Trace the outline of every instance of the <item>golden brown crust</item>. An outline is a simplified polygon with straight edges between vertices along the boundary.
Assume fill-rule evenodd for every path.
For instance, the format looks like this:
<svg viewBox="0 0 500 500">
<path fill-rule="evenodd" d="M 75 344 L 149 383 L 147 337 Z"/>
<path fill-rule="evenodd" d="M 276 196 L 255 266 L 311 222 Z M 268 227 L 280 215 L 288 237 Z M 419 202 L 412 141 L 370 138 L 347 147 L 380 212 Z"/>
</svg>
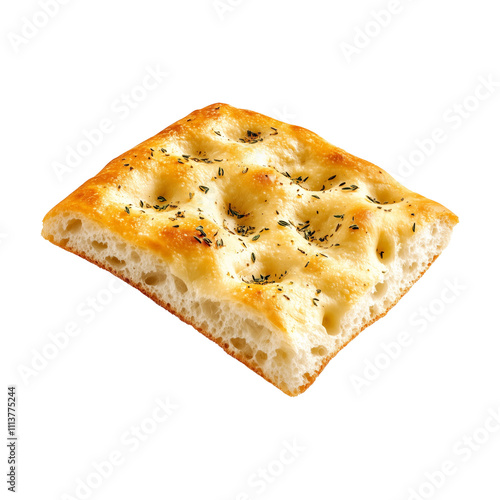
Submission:
<svg viewBox="0 0 500 500">
<path fill-rule="evenodd" d="M 200 296 L 233 302 L 250 310 L 273 328 L 280 342 L 295 349 L 307 331 L 322 331 L 334 338 L 340 325 L 324 327 L 326 315 L 342 318 L 381 280 L 397 249 L 410 243 L 413 237 L 436 222 L 452 227 L 459 219 L 443 206 L 405 188 L 383 170 L 330 144 L 308 129 L 284 123 L 254 112 L 218 103 L 193 112 L 109 163 L 104 169 L 58 204 L 44 217 L 44 225 L 55 217 L 77 214 L 120 237 L 123 241 L 158 257 L 180 278 L 193 287 Z M 273 383 L 257 365 L 218 342 L 230 354 Z M 322 362 L 299 391 L 305 390 L 343 345 Z M 162 300 L 141 288 L 140 283 L 130 283 L 158 303 L 189 323 Z M 71 248 L 74 252 L 128 281 L 121 273 Z M 398 299 L 381 314 L 367 322 L 356 334 L 387 312 Z M 212 334 L 193 325 L 207 337 L 216 341 Z"/>
</svg>

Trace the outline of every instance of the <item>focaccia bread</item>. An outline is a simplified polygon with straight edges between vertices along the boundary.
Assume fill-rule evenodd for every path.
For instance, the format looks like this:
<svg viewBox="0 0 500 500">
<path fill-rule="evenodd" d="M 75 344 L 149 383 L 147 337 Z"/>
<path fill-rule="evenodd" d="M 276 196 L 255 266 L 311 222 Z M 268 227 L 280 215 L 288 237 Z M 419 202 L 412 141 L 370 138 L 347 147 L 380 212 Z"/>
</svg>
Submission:
<svg viewBox="0 0 500 500">
<path fill-rule="evenodd" d="M 49 241 L 94 263 L 120 277 L 220 345 L 227 352 L 292 397 L 308 388 L 333 356 L 366 327 L 384 315 L 421 276 L 447 244 L 458 218 L 443 206 L 403 187 L 385 171 L 332 145 L 309 130 L 277 121 L 264 115 L 223 104 L 216 104 L 197 110 L 109 163 L 105 168 L 53 208 L 44 219 L 42 235 Z"/>
</svg>

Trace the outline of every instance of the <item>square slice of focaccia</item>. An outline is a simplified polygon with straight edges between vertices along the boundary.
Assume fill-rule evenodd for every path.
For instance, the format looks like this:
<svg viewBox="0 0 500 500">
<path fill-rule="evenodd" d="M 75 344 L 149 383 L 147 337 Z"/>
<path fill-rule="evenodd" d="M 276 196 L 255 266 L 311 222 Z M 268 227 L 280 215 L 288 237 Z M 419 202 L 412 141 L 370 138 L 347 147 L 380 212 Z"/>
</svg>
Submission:
<svg viewBox="0 0 500 500">
<path fill-rule="evenodd" d="M 369 325 L 386 314 L 428 268 L 445 247 L 458 218 L 445 207 L 405 188 L 382 169 L 339 149 L 305 128 L 287 124 L 257 113 L 218 103 L 194 112 L 114 160 L 56 206 L 44 217 L 42 234 L 49 241 L 115 274 L 221 346 L 224 350 L 290 396 L 298 395 L 308 388 L 334 355 Z"/>
</svg>

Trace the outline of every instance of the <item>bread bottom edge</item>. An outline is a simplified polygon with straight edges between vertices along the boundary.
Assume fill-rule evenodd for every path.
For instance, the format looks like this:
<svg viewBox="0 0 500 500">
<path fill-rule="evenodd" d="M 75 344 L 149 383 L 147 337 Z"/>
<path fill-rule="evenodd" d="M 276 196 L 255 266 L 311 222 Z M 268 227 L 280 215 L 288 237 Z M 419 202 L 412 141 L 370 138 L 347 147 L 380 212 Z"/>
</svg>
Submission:
<svg viewBox="0 0 500 500">
<path fill-rule="evenodd" d="M 64 244 L 59 243 L 52 238 L 46 238 L 53 244 L 82 258 L 102 269 L 106 270 L 115 276 L 138 290 L 157 304 L 171 313 L 187 324 L 191 326 L 210 340 L 218 345 L 228 354 L 249 368 L 268 382 L 289 396 L 294 397 L 303 393 L 310 387 L 332 359 L 365 329 L 386 315 L 426 272 L 441 253 L 437 253 L 429 262 L 425 269 L 402 291 L 398 298 L 391 303 L 383 312 L 365 322 L 362 326 L 355 330 L 344 343 L 332 353 L 325 357 L 321 364 L 308 378 L 308 382 L 298 387 L 295 391 L 289 390 L 287 386 L 281 386 L 266 375 L 262 369 L 255 363 L 249 362 L 245 357 L 234 350 L 230 349 L 229 345 L 194 323 L 172 307 L 170 303 L 166 302 L 154 293 L 147 290 L 138 283 L 133 281 L 119 271 L 95 259 L 76 249 Z"/>
</svg>

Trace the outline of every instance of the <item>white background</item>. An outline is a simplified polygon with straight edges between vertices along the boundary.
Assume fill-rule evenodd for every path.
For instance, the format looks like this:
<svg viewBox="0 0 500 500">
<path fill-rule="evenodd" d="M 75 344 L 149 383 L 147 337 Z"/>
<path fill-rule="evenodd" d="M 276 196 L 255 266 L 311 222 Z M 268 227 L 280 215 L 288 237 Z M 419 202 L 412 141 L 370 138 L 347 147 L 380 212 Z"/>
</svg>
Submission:
<svg viewBox="0 0 500 500">
<path fill-rule="evenodd" d="M 489 415 L 500 412 L 500 340 L 498 328 L 498 236 L 500 89 L 498 9 L 494 1 L 419 0 L 323 1 L 222 0 L 216 8 L 212 0 L 68 1 L 47 19 L 36 0 L 2 2 L 1 103 L 2 172 L 0 181 L 1 351 L 3 406 L 9 383 L 18 386 L 18 499 L 84 498 L 76 485 L 91 478 L 90 498 L 204 499 L 208 500 L 279 499 L 499 499 L 500 428 Z M 461 217 L 449 247 L 422 279 L 385 318 L 369 328 L 336 357 L 307 392 L 296 398 L 288 397 L 135 290 L 100 269 L 44 241 L 40 235 L 43 214 L 112 159 L 197 108 L 221 101 L 308 127 L 336 145 L 385 168 L 412 189 L 444 204 Z M 76 148 L 104 118 L 113 125 L 70 171 L 56 176 L 55 164 L 65 164 L 68 148 Z M 92 463 L 104 461 L 120 452 L 123 460 L 100 485 Z M 75 323 L 80 332 L 54 355 L 52 338 L 70 325 Z M 158 396 L 178 406 L 164 423 L 153 422 Z M 143 423 L 150 432 L 136 450 L 122 436 Z M 383 349 L 405 331 L 412 340 L 389 359 Z M 166 75 L 144 92 L 138 89 L 150 69 Z M 2 444 L 1 469 L 5 479 L 7 448 Z M 121 100 L 130 94 L 141 98 L 125 108 Z M 430 144 L 435 128 L 442 130 L 440 144 Z M 437 472 L 445 461 L 454 472 L 444 476 Z M 428 154 L 418 153 L 417 140 L 425 142 Z M 296 456 L 284 451 L 286 442 L 297 449 Z M 54 357 L 45 363 L 38 358 L 43 351 Z M 494 81 L 488 93 L 480 79 Z M 100 311 L 88 313 L 94 298 Z M 2 496 L 8 486 L 2 478 Z"/>
</svg>

